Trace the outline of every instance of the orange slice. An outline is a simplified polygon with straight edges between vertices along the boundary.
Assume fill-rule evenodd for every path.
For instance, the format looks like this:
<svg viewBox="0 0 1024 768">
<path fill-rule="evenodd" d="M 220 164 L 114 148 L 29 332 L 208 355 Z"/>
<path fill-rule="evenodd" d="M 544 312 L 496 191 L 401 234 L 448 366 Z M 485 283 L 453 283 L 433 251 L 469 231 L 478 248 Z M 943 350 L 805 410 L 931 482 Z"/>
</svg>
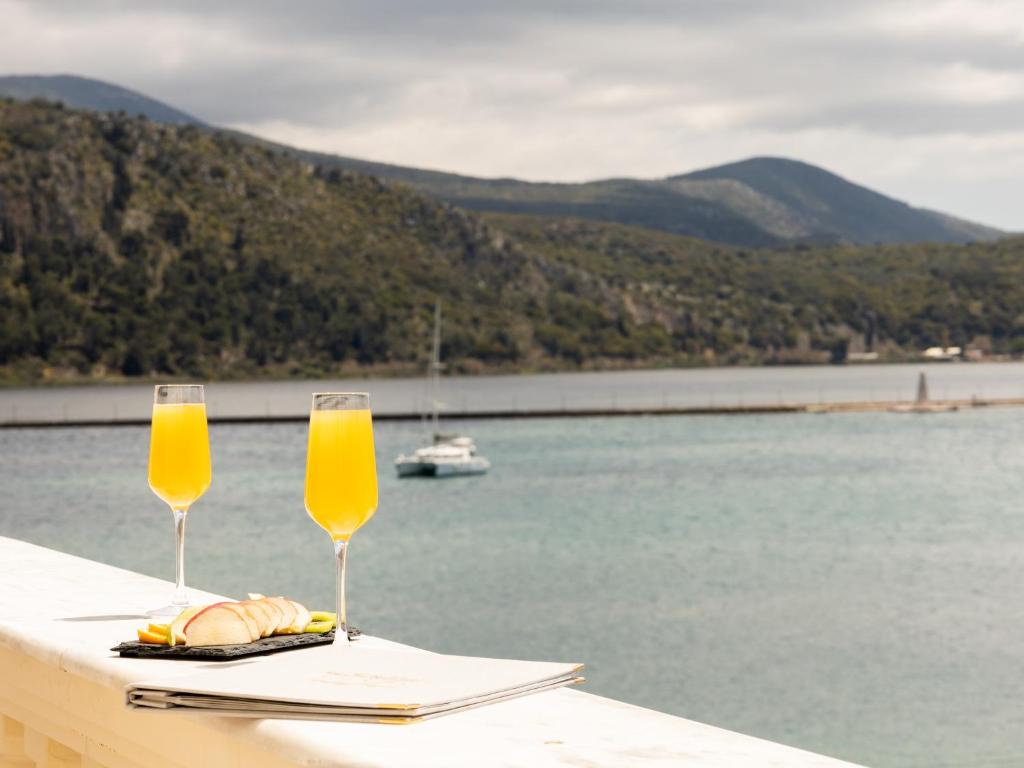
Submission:
<svg viewBox="0 0 1024 768">
<path fill-rule="evenodd" d="M 167 635 L 153 633 L 147 630 L 139 629 L 138 632 L 139 641 L 143 643 L 165 645 L 167 644 Z"/>
</svg>

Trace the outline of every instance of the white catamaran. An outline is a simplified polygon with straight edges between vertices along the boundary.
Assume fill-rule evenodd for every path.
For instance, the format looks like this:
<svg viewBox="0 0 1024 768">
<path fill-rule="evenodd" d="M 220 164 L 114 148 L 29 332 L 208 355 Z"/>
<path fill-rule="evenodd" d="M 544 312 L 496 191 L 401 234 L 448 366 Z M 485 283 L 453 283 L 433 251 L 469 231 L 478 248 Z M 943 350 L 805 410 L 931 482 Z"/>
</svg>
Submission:
<svg viewBox="0 0 1024 768">
<path fill-rule="evenodd" d="M 446 434 L 441 433 L 439 426 L 439 379 L 442 366 L 440 358 L 441 309 L 439 301 L 435 306 L 434 327 L 429 375 L 431 402 L 431 422 L 433 437 L 433 443 L 420 448 L 407 455 L 399 455 L 394 462 L 399 478 L 419 476 L 442 477 L 483 474 L 490 468 L 490 462 L 485 458 L 476 454 L 476 447 L 472 439 L 466 436 Z"/>
</svg>

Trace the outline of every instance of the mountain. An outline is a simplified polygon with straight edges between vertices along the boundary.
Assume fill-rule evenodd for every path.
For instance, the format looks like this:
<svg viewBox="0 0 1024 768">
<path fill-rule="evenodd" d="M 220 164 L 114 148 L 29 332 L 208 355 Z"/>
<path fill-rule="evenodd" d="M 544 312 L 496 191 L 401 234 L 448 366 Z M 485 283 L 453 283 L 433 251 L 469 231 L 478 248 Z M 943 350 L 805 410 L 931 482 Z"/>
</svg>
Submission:
<svg viewBox="0 0 1024 768">
<path fill-rule="evenodd" d="M 40 99 L 53 102 L 59 102 L 69 107 L 107 112 L 123 112 L 131 116 L 143 115 L 156 122 L 178 125 L 203 125 L 202 121 L 164 103 L 128 89 L 98 80 L 71 75 L 13 75 L 0 77 L 0 96 L 22 100 Z"/>
<path fill-rule="evenodd" d="M 658 180 L 610 179 L 581 183 L 538 183 L 507 179 L 481 179 L 316 154 L 317 161 L 400 181 L 470 210 L 586 218 L 628 224 L 725 243 L 755 247 L 779 247 L 800 243 L 828 244 L 833 243 L 966 242 L 995 239 L 1004 235 L 1000 230 L 909 205 L 850 182 L 823 169 L 802 162 L 781 158 L 761 157 Z"/>
<path fill-rule="evenodd" d="M 158 374 L 215 377 L 421 370 L 426 360 L 434 300 L 440 298 L 445 308 L 444 356 L 454 370 L 548 368 L 654 359 L 646 339 L 654 333 L 662 345 L 668 332 L 631 319 L 619 292 L 579 270 L 538 257 L 474 216 L 401 185 L 389 185 L 371 177 L 308 163 L 197 126 L 169 126 L 121 114 L 71 110 L 58 105 L 0 100 L 0 379 L 35 380 L 53 370 L 80 376 Z"/>
<path fill-rule="evenodd" d="M 762 205 L 751 210 L 750 215 L 759 219 L 765 229 L 787 239 L 825 240 L 838 233 L 842 240 L 855 243 L 928 241 L 957 242 L 992 239 L 1002 234 L 997 230 L 924 209 L 918 209 L 853 183 L 813 165 L 783 158 L 760 157 L 668 178 L 665 182 L 697 188 L 704 184 L 717 184 L 723 199 L 735 199 L 730 207 L 739 210 L 745 205 L 744 196 L 759 195 Z M 778 215 L 770 213 L 772 202 L 783 209 Z M 758 216 L 760 211 L 769 212 L 767 216 Z"/>
<path fill-rule="evenodd" d="M 735 245 L 778 248 L 794 244 L 937 242 L 961 243 L 996 239 L 1006 234 L 996 229 L 909 205 L 850 182 L 823 169 L 794 160 L 762 157 L 657 180 L 607 179 L 584 183 L 541 183 L 507 179 L 486 179 L 405 167 L 292 148 L 236 132 L 236 137 L 284 152 L 316 164 L 345 169 L 403 183 L 445 201 L 474 211 L 585 218 L 633 225 Z M 199 124 L 197 119 L 133 92 L 98 81 L 62 76 L 0 78 L 0 93 L 15 97 L 57 99 L 71 106 L 105 111 L 116 110 L 143 114 L 159 122 Z"/>
<path fill-rule="evenodd" d="M 1002 353 L 1024 352 L 1024 239 L 1010 239 L 964 246 L 946 244 L 756 250 L 718 245 L 644 228 L 587 220 L 466 212 L 409 188 L 325 165 L 314 165 L 216 131 L 164 125 L 142 118 L 0 99 L 0 381 L 150 375 L 216 378 L 423 370 L 435 298 L 445 305 L 444 358 L 456 372 L 775 362 L 815 362 L 842 358 L 847 349 L 875 348 L 887 359 L 906 359 L 927 345 L 970 343 Z"/>
<path fill-rule="evenodd" d="M 447 310 L 446 351 L 453 359 L 496 365 L 511 357 L 524 361 L 545 355 L 532 345 L 527 316 L 540 323 L 548 316 L 549 277 L 559 273 L 513 247 L 477 219 L 409 189 L 389 187 L 370 177 L 319 167 L 194 126 L 167 126 L 127 115 L 77 111 L 35 102 L 0 101 L 0 365 L 29 366 L 19 375 L 31 377 L 39 365 L 89 372 L 184 373 L 223 376 L 417 364 L 425 354 L 430 329 L 429 307 L 439 295 Z M 572 300 L 588 307 L 590 300 L 583 296 Z"/>
<path fill-rule="evenodd" d="M 848 181 L 819 167 L 791 159 L 763 157 L 657 180 L 610 179 L 581 183 L 527 182 L 509 178 L 486 179 L 375 162 L 298 149 L 242 134 L 235 135 L 310 161 L 403 183 L 471 211 L 594 219 L 644 227 L 721 243 L 755 247 L 784 247 L 797 244 L 864 244 L 914 242 L 964 243 L 997 239 L 1006 235 L 1001 230 L 925 209 L 916 208 Z"/>
</svg>

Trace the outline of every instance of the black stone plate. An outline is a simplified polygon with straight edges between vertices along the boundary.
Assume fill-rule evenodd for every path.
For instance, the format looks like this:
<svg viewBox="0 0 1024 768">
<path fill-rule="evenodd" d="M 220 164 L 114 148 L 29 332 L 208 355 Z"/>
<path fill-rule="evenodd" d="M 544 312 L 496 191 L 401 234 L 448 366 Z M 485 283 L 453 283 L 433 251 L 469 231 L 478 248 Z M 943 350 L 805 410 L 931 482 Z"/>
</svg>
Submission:
<svg viewBox="0 0 1024 768">
<path fill-rule="evenodd" d="M 181 645 L 171 647 L 145 643 L 135 641 L 122 643 L 111 649 L 123 657 L 182 659 L 213 661 L 226 661 L 251 656 L 262 655 L 318 645 L 329 644 L 334 640 L 335 630 L 325 633 L 307 633 L 273 636 L 242 644 L 233 645 L 189 647 Z M 349 627 L 349 638 L 354 639 L 361 634 L 360 629 Z"/>
</svg>

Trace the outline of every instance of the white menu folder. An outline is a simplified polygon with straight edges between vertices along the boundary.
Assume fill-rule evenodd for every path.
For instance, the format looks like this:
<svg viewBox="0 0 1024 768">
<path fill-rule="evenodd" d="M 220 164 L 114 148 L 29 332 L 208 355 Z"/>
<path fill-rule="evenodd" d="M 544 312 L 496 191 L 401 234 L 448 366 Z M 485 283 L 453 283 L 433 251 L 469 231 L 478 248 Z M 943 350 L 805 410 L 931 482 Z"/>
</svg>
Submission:
<svg viewBox="0 0 1024 768">
<path fill-rule="evenodd" d="M 184 674 L 130 684 L 125 690 L 128 707 L 163 711 L 187 711 L 237 717 L 303 719 L 404 724 L 581 682 L 582 664 L 504 660 L 356 646 L 339 650 L 327 646 L 274 656 L 211 664 Z"/>
</svg>

